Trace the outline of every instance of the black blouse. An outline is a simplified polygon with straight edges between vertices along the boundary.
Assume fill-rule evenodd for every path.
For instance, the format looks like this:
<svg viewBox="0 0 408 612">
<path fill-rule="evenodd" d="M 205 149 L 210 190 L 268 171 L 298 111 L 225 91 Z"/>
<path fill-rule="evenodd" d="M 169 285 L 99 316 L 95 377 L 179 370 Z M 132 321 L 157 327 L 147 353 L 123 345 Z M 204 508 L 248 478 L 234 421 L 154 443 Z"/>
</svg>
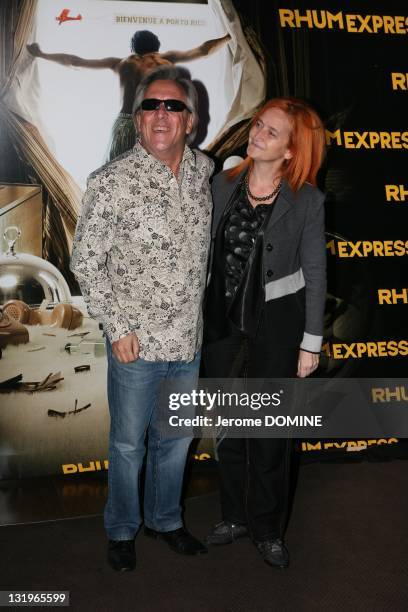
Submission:
<svg viewBox="0 0 408 612">
<path fill-rule="evenodd" d="M 271 212 L 271 204 L 260 204 L 255 207 L 252 206 L 248 199 L 244 184 L 243 184 L 227 218 L 224 227 L 224 260 L 225 282 L 225 296 L 228 302 L 233 298 L 239 285 L 248 260 L 255 243 L 259 230 L 263 223 L 268 212 Z"/>
</svg>

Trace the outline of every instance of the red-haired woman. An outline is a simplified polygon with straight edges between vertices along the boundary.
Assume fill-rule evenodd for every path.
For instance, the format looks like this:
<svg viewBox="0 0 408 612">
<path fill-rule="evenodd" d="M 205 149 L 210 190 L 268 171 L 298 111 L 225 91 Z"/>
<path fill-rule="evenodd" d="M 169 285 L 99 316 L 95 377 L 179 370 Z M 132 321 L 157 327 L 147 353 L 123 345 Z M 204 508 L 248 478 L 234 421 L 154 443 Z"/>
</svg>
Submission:
<svg viewBox="0 0 408 612">
<path fill-rule="evenodd" d="M 323 194 L 316 188 L 316 176 L 324 155 L 324 128 L 318 115 L 304 102 L 295 98 L 275 98 L 266 103 L 254 117 L 250 131 L 246 159 L 237 168 L 219 173 L 213 181 L 214 214 L 211 277 L 206 301 L 204 367 L 206 376 L 213 378 L 241 377 L 260 378 L 306 377 L 317 368 L 321 348 L 326 287 L 326 267 Z M 218 445 L 222 521 L 214 527 L 207 540 L 209 544 L 227 544 L 247 534 L 252 538 L 264 560 L 272 566 L 287 567 L 290 558 L 282 540 L 286 520 L 289 480 L 290 441 L 285 439 L 252 438 L 242 439 L 225 437 Z"/>
</svg>

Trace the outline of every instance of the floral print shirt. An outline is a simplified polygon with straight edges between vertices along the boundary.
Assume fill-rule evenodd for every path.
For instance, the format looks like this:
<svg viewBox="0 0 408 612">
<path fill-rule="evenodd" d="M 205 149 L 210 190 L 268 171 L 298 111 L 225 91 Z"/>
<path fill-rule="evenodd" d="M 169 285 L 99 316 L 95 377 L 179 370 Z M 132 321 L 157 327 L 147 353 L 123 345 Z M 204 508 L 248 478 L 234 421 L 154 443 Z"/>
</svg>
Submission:
<svg viewBox="0 0 408 612">
<path fill-rule="evenodd" d="M 166 165 L 149 154 L 137 140 L 135 147 L 90 175 L 74 239 L 71 267 L 80 285 L 90 315 L 103 323 L 104 330 L 110 342 L 116 341 L 123 333 L 135 332 L 140 342 L 140 358 L 152 361 L 191 361 L 201 346 L 202 332 L 202 305 L 210 240 L 210 229 L 212 206 L 209 178 L 213 170 L 213 162 L 201 152 L 185 147 L 178 180 Z"/>
</svg>

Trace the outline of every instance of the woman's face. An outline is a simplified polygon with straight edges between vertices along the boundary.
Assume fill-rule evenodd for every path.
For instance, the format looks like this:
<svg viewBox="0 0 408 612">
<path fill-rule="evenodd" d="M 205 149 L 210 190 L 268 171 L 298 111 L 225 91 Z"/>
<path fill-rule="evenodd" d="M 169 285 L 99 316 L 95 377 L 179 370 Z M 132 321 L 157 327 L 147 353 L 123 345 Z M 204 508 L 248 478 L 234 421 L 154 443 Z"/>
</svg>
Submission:
<svg viewBox="0 0 408 612">
<path fill-rule="evenodd" d="M 286 113 L 278 108 L 270 108 L 262 113 L 262 115 L 256 120 L 249 133 L 249 137 L 247 149 L 247 153 L 254 161 L 271 162 L 283 164 L 284 161 L 291 158 L 292 154 L 289 148 L 289 144 L 292 127 Z"/>
</svg>

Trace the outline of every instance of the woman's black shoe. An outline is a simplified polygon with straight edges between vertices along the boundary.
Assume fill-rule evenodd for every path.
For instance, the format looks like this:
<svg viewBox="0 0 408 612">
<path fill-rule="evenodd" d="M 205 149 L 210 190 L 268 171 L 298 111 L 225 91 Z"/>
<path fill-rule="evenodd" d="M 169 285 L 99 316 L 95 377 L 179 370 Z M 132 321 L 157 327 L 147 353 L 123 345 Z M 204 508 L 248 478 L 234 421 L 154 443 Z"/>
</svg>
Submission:
<svg viewBox="0 0 408 612">
<path fill-rule="evenodd" d="M 248 530 L 245 525 L 224 520 L 216 525 L 206 539 L 206 543 L 210 545 L 224 545 L 229 544 L 236 540 L 236 539 L 248 536 Z"/>
<path fill-rule="evenodd" d="M 289 554 L 281 539 L 273 539 L 275 540 L 256 541 L 255 544 L 263 559 L 268 565 L 284 569 L 288 567 L 289 563 Z"/>
</svg>

